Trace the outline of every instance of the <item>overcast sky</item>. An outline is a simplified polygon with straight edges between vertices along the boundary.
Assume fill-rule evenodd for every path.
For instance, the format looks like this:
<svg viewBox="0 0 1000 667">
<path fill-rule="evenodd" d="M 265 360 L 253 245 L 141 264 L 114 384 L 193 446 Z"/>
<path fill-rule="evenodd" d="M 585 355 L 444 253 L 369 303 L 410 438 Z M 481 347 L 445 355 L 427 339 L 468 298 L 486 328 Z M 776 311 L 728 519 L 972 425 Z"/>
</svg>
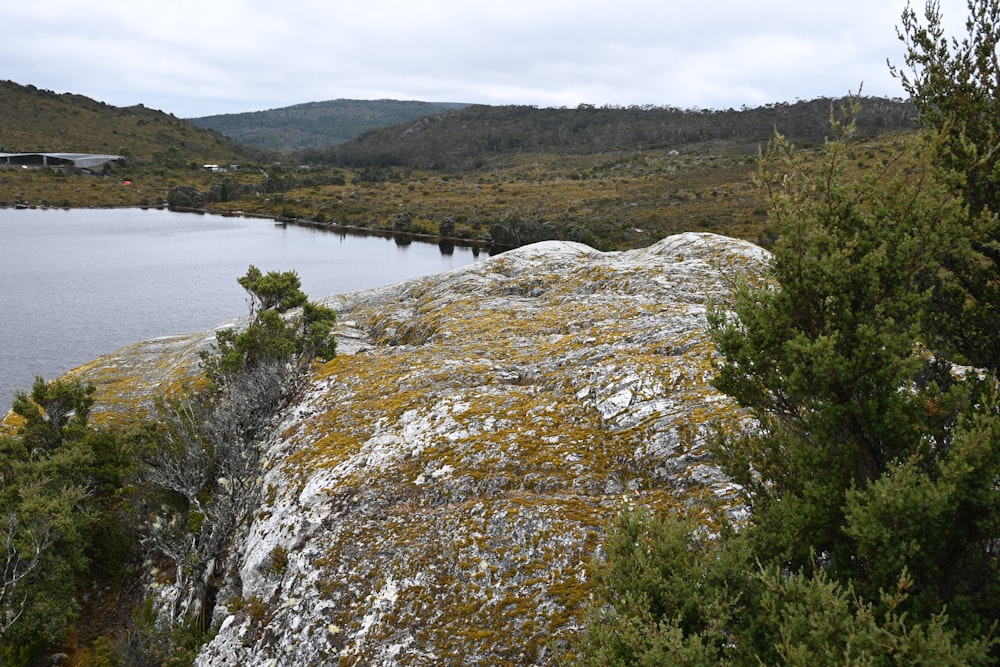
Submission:
<svg viewBox="0 0 1000 667">
<path fill-rule="evenodd" d="M 902 46 L 895 35 L 906 0 L 357 0 L 143 0 L 100 2 L 73 0 L 4 0 L 0 6 L 2 36 L 0 77 L 58 92 L 78 93 L 116 106 L 143 104 L 184 118 L 267 109 L 338 98 L 383 99 L 573 107 L 579 104 L 649 104 L 722 109 L 845 94 L 864 84 L 863 94 L 902 98 L 904 92 L 888 71 L 886 60 L 902 65 Z M 961 29 L 966 15 L 966 0 L 940 0 L 947 25 Z"/>
</svg>

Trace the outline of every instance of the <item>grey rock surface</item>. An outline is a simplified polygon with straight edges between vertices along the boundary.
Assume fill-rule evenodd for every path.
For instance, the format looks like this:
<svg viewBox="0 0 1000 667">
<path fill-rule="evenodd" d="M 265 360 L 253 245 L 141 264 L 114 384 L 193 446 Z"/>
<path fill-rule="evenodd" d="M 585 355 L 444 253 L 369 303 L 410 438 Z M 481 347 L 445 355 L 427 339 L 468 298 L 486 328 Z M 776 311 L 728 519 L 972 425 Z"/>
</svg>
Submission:
<svg viewBox="0 0 1000 667">
<path fill-rule="evenodd" d="M 725 302 L 733 277 L 759 274 L 767 254 L 752 244 L 719 236 L 689 233 L 671 237 L 645 249 L 607 254 L 570 242 L 546 242 L 518 249 L 452 272 L 325 300 L 338 311 L 338 357 L 321 367 L 275 426 L 262 470 L 263 502 L 248 533 L 231 546 L 239 575 L 226 583 L 214 619 L 221 629 L 198 657 L 197 665 L 551 665 L 554 650 L 577 634 L 589 599 L 592 561 L 600 558 L 605 526 L 625 504 L 665 510 L 691 504 L 708 495 L 739 511 L 736 491 L 706 456 L 705 440 L 715 423 L 738 423 L 744 418 L 732 403 L 711 388 L 713 350 L 704 330 L 708 302 Z M 143 392 L 178 384 L 197 365 L 181 363 L 210 338 L 203 335 L 148 344 L 142 364 L 135 361 L 141 345 L 93 363 L 83 374 L 101 372 L 104 394 L 136 386 L 128 401 L 139 402 Z M 131 384 L 110 376 L 112 367 L 128 368 Z M 139 383 L 143 363 L 150 377 Z"/>
</svg>

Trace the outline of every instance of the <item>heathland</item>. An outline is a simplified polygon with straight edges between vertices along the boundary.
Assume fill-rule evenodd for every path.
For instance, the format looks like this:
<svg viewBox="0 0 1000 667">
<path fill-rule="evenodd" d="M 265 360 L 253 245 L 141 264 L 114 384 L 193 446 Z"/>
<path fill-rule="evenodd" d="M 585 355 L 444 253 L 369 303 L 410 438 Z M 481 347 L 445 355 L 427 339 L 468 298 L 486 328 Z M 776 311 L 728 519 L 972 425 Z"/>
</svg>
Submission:
<svg viewBox="0 0 1000 667">
<path fill-rule="evenodd" d="M 0 205 L 71 207 L 104 206 L 176 206 L 277 217 L 310 223 L 431 237 L 449 237 L 462 242 L 510 247 L 540 240 L 578 240 L 601 250 L 641 247 L 678 232 L 707 231 L 767 244 L 769 236 L 766 212 L 753 183 L 759 151 L 780 131 L 808 155 L 830 134 L 829 116 L 844 100 L 820 99 L 736 110 L 704 110 L 663 107 L 590 107 L 552 109 L 518 106 L 469 106 L 364 132 L 350 140 L 323 145 L 321 135 L 313 135 L 314 146 L 295 152 L 262 151 L 165 113 L 143 107 L 115 108 L 78 95 L 60 94 L 7 82 L 0 84 L 6 119 L 0 130 L 0 150 L 108 153 L 125 156 L 99 177 L 63 170 L 0 169 Z M 864 140 L 852 146 L 852 166 L 861 169 L 887 164 L 916 131 L 916 113 L 911 103 L 866 97 L 856 123 Z M 218 126 L 234 128 L 233 137 L 267 133 L 273 122 L 266 116 L 236 114 Z M 337 112 L 346 115 L 340 137 L 356 125 L 357 109 L 341 101 L 323 127 L 337 128 Z"/>
</svg>

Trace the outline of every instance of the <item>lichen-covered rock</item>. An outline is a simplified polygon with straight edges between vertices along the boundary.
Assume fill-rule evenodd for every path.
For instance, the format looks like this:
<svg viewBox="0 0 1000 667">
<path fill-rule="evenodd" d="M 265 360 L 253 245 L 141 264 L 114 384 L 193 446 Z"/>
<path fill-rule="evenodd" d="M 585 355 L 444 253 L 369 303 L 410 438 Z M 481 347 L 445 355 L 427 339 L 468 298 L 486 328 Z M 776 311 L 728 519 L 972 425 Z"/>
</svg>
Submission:
<svg viewBox="0 0 1000 667">
<path fill-rule="evenodd" d="M 749 243 L 707 234 L 682 234 L 634 252 L 601 253 L 580 244 L 552 241 L 524 247 L 449 273 L 328 299 L 339 315 L 338 357 L 318 369 L 306 391 L 280 416 L 263 471 L 264 501 L 249 531 L 233 548 L 240 576 L 227 583 L 216 611 L 221 630 L 199 655 L 197 665 L 550 665 L 553 650 L 577 631 L 589 596 L 589 565 L 600 552 L 604 527 L 624 503 L 665 509 L 693 502 L 703 493 L 736 504 L 734 489 L 707 460 L 703 441 L 714 423 L 741 418 L 734 406 L 710 388 L 712 348 L 704 332 L 707 302 L 727 298 L 729 278 L 742 271 L 759 272 L 765 252 Z M 117 386 L 104 374 L 105 389 Z"/>
</svg>

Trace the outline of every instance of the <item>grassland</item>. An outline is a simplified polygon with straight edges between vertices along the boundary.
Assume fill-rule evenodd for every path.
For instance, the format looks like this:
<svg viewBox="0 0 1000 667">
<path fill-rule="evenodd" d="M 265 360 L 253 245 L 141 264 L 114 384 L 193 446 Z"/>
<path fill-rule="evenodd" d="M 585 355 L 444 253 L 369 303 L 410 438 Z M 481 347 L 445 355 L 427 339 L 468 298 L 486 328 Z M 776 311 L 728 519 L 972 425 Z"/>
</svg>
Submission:
<svg viewBox="0 0 1000 667">
<path fill-rule="evenodd" d="M 801 144 L 815 147 L 822 140 L 815 126 L 821 104 L 815 103 L 715 114 L 636 110 L 552 110 L 476 108 L 459 112 L 483 118 L 483 127 L 498 127 L 491 118 L 503 119 L 503 129 L 482 137 L 483 128 L 460 122 L 450 114 L 418 133 L 374 132 L 332 151 L 295 155 L 264 155 L 165 113 L 140 107 L 118 109 L 84 98 L 0 82 L 6 122 L 0 129 L 0 148 L 9 151 L 45 150 L 122 153 L 129 158 L 100 177 L 72 171 L 0 168 L 0 206 L 103 207 L 165 206 L 172 203 L 174 189 L 183 186 L 211 194 L 204 208 L 210 212 L 255 214 L 306 223 L 505 247 L 549 239 L 573 239 L 603 250 L 643 247 L 671 234 L 686 231 L 708 231 L 767 244 L 769 237 L 765 210 L 753 181 L 757 168 L 756 151 L 767 139 L 762 129 L 773 118 L 802 133 Z M 852 164 L 864 169 L 886 163 L 913 132 L 906 124 L 905 108 L 894 102 L 874 100 L 864 142 L 855 146 Z M 687 140 L 666 146 L 655 137 L 705 136 L 716 121 L 740 139 Z M 203 163 L 240 164 L 239 170 L 216 174 L 200 169 Z M 569 133 L 565 122 L 577 114 L 589 123 Z M 618 141 L 630 126 L 638 138 L 632 143 Z M 516 136 L 528 150 L 510 148 Z M 900 119 L 887 127 L 885 119 L 894 114 Z M 396 135 L 408 137 L 401 143 L 392 143 Z"/>
<path fill-rule="evenodd" d="M 0 205 L 23 204 L 58 207 L 155 206 L 168 204 L 173 187 L 188 186 L 207 192 L 224 184 L 248 183 L 252 194 L 206 204 L 208 212 L 253 214 L 310 223 L 383 232 L 513 246 L 540 240 L 559 238 L 584 242 L 602 250 L 642 247 L 676 232 L 707 231 L 767 244 L 767 215 L 754 180 L 758 168 L 756 156 L 718 154 L 702 149 L 674 155 L 664 151 L 626 152 L 585 156 L 541 154 L 509 158 L 485 168 L 451 174 L 432 171 L 389 170 L 375 182 L 363 171 L 335 169 L 284 170 L 282 176 L 265 167 L 226 173 L 209 173 L 199 169 L 173 169 L 147 165 L 116 169 L 107 177 L 67 174 L 51 170 L 0 169 Z M 910 135 L 888 135 L 851 149 L 854 168 L 871 168 L 888 162 Z"/>
</svg>

